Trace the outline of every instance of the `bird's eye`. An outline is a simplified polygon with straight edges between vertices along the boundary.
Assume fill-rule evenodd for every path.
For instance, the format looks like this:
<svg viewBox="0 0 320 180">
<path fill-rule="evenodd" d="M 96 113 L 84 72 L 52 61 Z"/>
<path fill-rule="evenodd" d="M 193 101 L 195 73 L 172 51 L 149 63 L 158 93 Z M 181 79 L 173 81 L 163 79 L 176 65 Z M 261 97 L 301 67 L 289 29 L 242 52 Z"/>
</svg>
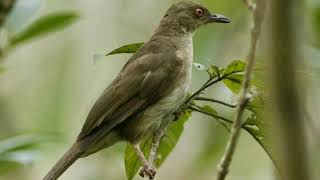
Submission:
<svg viewBox="0 0 320 180">
<path fill-rule="evenodd" d="M 197 16 L 201 17 L 203 14 L 203 9 L 199 8 L 197 8 L 196 11 Z"/>
</svg>

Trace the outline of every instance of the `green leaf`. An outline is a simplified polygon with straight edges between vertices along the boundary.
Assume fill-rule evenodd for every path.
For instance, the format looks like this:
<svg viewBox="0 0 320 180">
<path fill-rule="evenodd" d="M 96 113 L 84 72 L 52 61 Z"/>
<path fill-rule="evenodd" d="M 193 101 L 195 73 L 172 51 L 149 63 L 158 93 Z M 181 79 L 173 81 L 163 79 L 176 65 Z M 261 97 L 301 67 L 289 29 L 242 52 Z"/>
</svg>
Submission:
<svg viewBox="0 0 320 180">
<path fill-rule="evenodd" d="M 178 142 L 179 139 L 184 129 L 184 125 L 187 120 L 191 117 L 191 111 L 187 110 L 183 114 L 177 121 L 171 123 L 166 132 L 165 135 L 160 143 L 157 160 L 156 158 L 155 163 L 155 165 L 157 168 L 161 166 L 165 160 L 172 151 Z M 129 144 L 128 144 L 126 149 L 124 158 L 125 162 L 125 166 L 127 178 L 128 180 L 132 180 L 137 173 L 141 165 L 141 163 L 138 158 L 133 147 Z M 150 156 L 149 155 L 150 149 L 151 149 L 152 137 L 149 137 L 141 143 L 140 146 L 146 157 Z"/>
<path fill-rule="evenodd" d="M 243 127 L 257 142 L 264 150 L 268 155 L 273 162 L 276 167 L 279 168 L 279 164 L 271 145 L 271 138 L 272 130 L 270 122 L 265 117 L 264 110 L 265 112 L 265 101 L 263 96 L 257 96 L 248 104 L 247 109 L 252 112 L 248 118 L 246 120 Z"/>
<path fill-rule="evenodd" d="M 168 156 L 172 151 L 178 142 L 183 132 L 184 128 L 184 124 L 188 121 L 192 114 L 192 112 L 188 110 L 186 111 L 184 111 L 183 115 L 176 121 L 172 122 L 167 130 L 165 135 L 162 140 L 159 147 L 159 152 L 158 157 L 155 162 L 155 166 L 158 168 L 161 166 Z"/>
<path fill-rule="evenodd" d="M 224 72 L 224 76 L 225 75 L 236 73 L 243 72 L 245 70 L 245 66 L 246 66 L 245 62 L 240 60 L 235 60 L 231 62 L 227 67 Z"/>
<path fill-rule="evenodd" d="M 252 112 L 257 114 L 261 114 L 263 112 L 265 103 L 264 101 L 265 101 L 262 95 L 258 95 L 254 97 L 248 104 L 246 108 Z"/>
<path fill-rule="evenodd" d="M 211 64 L 207 71 L 211 78 L 213 78 L 223 75 L 224 69 L 217 66 L 213 64 Z"/>
<path fill-rule="evenodd" d="M 132 44 L 128 44 L 120 47 L 112 51 L 107 54 L 106 55 L 106 56 L 111 55 L 125 53 L 135 53 L 138 49 L 142 47 L 144 43 L 134 43 Z"/>
<path fill-rule="evenodd" d="M 251 113 L 249 117 L 248 117 L 244 123 L 244 125 L 253 126 L 257 126 L 261 124 L 262 123 L 261 120 L 262 122 L 262 117 L 257 115 L 256 113 Z"/>
<path fill-rule="evenodd" d="M 209 105 L 205 105 L 201 107 L 199 107 L 202 111 L 212 114 L 217 115 L 218 114 L 217 111 L 210 106 Z"/>
<path fill-rule="evenodd" d="M 11 45 L 16 45 L 24 42 L 37 37 L 56 31 L 65 27 L 66 27 L 74 22 L 78 19 L 79 19 L 79 15 L 77 13 L 73 12 L 57 12 L 41 17 L 35 21 L 24 30 L 21 32 L 15 35 L 11 40 Z"/>
<path fill-rule="evenodd" d="M 271 126 L 268 121 L 266 121 L 261 114 L 252 113 L 248 118 L 246 121 L 246 123 L 243 127 L 257 142 L 264 150 L 277 168 L 279 168 L 279 163 L 278 159 L 277 159 L 271 144 L 271 136 L 270 138 L 272 131 Z"/>
<path fill-rule="evenodd" d="M 124 157 L 126 174 L 128 180 L 132 180 L 137 173 L 140 167 L 141 167 L 141 163 L 137 156 L 137 155 L 132 145 L 128 143 L 126 148 Z M 140 147 L 143 152 L 147 158 L 149 156 L 150 148 L 152 140 L 152 138 L 150 137 L 140 143 Z"/>
<path fill-rule="evenodd" d="M 237 94 L 240 92 L 242 86 L 243 76 L 242 74 L 230 74 L 232 75 L 228 75 L 223 81 L 224 85 L 230 90 L 234 93 Z"/>
<path fill-rule="evenodd" d="M 227 88 L 231 90 L 233 93 L 238 94 L 240 91 L 242 84 L 243 78 L 243 74 L 235 74 L 238 73 L 243 72 L 245 69 L 245 62 L 244 62 L 240 60 L 235 60 L 231 62 L 224 71 L 223 74 L 225 77 L 223 81 L 223 82 Z"/>
</svg>

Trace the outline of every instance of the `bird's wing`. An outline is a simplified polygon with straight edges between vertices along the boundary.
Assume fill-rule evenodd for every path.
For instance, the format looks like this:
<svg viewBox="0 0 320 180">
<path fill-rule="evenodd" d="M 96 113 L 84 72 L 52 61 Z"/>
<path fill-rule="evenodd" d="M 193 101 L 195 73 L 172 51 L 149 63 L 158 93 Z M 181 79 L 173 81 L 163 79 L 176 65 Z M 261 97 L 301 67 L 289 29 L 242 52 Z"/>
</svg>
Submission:
<svg viewBox="0 0 320 180">
<path fill-rule="evenodd" d="M 140 57 L 125 66 L 121 71 L 118 76 L 109 86 L 95 104 L 91 110 L 82 129 L 82 130 L 78 137 L 78 140 L 83 138 L 97 131 L 103 127 L 103 131 L 106 133 L 108 132 L 117 125 L 124 121 L 130 116 L 142 111 L 152 104 L 155 103 L 173 89 L 174 86 L 182 65 L 182 60 L 178 59 L 174 53 L 159 53 L 157 54 L 148 54 Z"/>
</svg>

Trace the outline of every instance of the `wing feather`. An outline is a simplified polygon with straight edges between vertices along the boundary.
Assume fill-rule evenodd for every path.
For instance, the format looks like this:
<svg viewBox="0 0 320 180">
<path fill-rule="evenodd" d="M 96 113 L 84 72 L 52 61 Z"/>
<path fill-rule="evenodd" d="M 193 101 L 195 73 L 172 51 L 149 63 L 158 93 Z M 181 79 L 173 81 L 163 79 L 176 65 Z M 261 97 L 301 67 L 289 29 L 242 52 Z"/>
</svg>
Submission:
<svg viewBox="0 0 320 180">
<path fill-rule="evenodd" d="M 172 90 L 175 84 L 179 71 L 179 67 L 181 64 L 181 60 L 177 59 L 174 53 L 167 53 L 163 54 L 160 53 L 156 54 L 150 54 L 142 56 L 124 67 L 116 78 L 104 92 L 100 98 L 97 101 L 89 113 L 81 132 L 78 137 L 78 140 L 98 131 L 108 132 L 134 114 L 142 111 L 152 104 L 156 102 Z"/>
</svg>

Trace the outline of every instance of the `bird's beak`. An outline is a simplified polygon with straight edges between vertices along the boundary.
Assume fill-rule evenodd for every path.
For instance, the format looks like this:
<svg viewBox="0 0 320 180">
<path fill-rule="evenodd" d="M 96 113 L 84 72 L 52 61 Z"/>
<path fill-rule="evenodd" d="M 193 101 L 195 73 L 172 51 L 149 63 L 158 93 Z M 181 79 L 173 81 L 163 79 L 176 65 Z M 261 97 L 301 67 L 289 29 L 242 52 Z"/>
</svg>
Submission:
<svg viewBox="0 0 320 180">
<path fill-rule="evenodd" d="M 212 23 L 229 23 L 232 21 L 226 17 L 222 15 L 216 14 L 211 14 L 209 18 L 209 22 Z"/>
</svg>

